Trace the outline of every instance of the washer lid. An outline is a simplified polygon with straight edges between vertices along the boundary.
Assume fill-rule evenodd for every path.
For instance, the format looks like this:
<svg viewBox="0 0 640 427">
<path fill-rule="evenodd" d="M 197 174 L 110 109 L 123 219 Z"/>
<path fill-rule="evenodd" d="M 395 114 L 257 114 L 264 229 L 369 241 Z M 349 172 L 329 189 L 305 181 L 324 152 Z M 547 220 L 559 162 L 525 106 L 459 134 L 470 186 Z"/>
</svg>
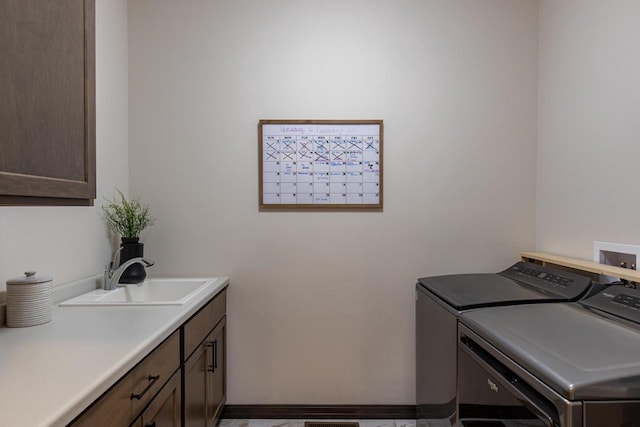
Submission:
<svg viewBox="0 0 640 427">
<path fill-rule="evenodd" d="M 542 302 L 565 302 L 577 300 L 585 294 L 590 288 L 591 280 L 586 277 L 526 262 L 518 262 L 503 272 L 495 274 L 463 274 L 427 277 L 418 279 L 420 285 L 454 308 L 458 310 L 515 304 L 524 304 Z"/>
<path fill-rule="evenodd" d="M 488 308 L 461 314 L 461 322 L 471 329 L 507 356 L 564 397 L 571 400 L 608 399 L 640 399 L 640 329 L 588 308 L 579 303 L 545 304 Z"/>
<path fill-rule="evenodd" d="M 494 306 L 516 303 L 526 303 L 546 301 L 553 297 L 544 294 L 530 287 L 522 286 L 515 281 L 496 274 L 465 274 L 463 275 L 456 275 L 438 276 L 419 279 L 420 285 L 446 303 L 458 310 L 463 310 L 481 307 Z M 565 299 L 557 297 L 556 301 L 565 301 Z"/>
</svg>

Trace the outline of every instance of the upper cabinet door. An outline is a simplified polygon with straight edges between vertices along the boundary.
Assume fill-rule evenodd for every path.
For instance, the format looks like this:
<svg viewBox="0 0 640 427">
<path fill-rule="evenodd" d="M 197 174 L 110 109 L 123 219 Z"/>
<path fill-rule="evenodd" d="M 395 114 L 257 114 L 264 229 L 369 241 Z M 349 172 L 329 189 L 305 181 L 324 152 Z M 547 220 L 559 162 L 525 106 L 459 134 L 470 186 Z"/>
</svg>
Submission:
<svg viewBox="0 0 640 427">
<path fill-rule="evenodd" d="M 3 0 L 0 4 L 0 117 L 0 205 L 92 205 L 96 195 L 95 164 L 95 0 Z"/>
</svg>

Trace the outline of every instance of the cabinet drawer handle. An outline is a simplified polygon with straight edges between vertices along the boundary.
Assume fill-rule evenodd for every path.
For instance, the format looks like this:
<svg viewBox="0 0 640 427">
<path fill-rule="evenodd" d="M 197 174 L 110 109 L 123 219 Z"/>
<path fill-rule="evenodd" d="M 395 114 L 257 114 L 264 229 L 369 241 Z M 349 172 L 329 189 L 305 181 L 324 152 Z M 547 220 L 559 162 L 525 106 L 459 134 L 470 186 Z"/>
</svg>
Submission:
<svg viewBox="0 0 640 427">
<path fill-rule="evenodd" d="M 137 394 L 131 393 L 130 397 L 130 401 L 131 400 L 135 399 L 140 400 L 153 385 L 159 380 L 160 376 L 160 375 L 153 376 L 149 375 L 148 379 L 149 383 L 147 386 L 141 393 Z"/>
<path fill-rule="evenodd" d="M 217 368 L 217 340 L 212 341 L 214 342 L 210 342 L 206 343 L 206 346 L 211 348 L 212 349 L 211 362 L 207 370 L 213 373 Z"/>
<path fill-rule="evenodd" d="M 154 422 L 146 424 L 145 427 L 156 427 L 156 423 L 154 420 Z"/>
</svg>

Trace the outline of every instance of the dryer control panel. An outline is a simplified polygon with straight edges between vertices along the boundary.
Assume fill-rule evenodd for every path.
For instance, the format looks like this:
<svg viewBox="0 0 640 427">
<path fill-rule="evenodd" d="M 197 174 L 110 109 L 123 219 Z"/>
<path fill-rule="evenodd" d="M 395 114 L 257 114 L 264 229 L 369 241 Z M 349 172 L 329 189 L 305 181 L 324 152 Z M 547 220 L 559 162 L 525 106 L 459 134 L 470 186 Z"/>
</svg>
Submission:
<svg viewBox="0 0 640 427">
<path fill-rule="evenodd" d="M 632 322 L 640 323 L 640 290 L 629 288 L 619 285 L 614 285 L 608 287 L 604 290 L 581 302 L 585 306 L 593 308 Z"/>
</svg>

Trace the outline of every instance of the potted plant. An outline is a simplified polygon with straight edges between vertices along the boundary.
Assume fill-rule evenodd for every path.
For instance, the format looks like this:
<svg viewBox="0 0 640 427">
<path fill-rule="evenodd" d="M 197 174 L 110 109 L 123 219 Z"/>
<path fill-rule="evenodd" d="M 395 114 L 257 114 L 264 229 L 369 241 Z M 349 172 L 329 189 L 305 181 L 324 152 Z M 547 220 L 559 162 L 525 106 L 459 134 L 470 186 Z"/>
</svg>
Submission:
<svg viewBox="0 0 640 427">
<path fill-rule="evenodd" d="M 151 216 L 149 206 L 142 203 L 139 199 L 135 198 L 128 200 L 119 189 L 116 189 L 117 195 L 113 200 L 106 200 L 107 204 L 102 206 L 106 223 L 109 229 L 114 233 L 120 235 L 121 239 L 121 245 L 119 251 L 119 265 L 128 260 L 135 257 L 142 257 L 144 248 L 143 244 L 139 242 L 140 233 L 149 226 L 153 225 L 155 218 Z M 146 272 L 143 266 L 139 264 L 135 264 L 127 268 L 119 282 L 120 283 L 138 283 L 143 282 L 146 276 Z"/>
</svg>

